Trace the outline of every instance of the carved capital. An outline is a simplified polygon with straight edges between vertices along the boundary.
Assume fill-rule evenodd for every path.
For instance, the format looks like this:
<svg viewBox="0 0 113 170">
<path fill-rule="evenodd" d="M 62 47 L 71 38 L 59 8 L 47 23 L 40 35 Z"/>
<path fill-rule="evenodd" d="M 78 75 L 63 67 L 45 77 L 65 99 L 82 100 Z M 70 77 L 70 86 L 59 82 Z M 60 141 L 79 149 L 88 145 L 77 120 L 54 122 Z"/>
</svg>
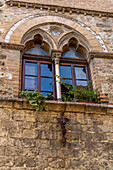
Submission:
<svg viewBox="0 0 113 170">
<path fill-rule="evenodd" d="M 60 64 L 59 63 L 62 53 L 62 51 L 60 50 L 52 50 L 51 52 L 52 60 L 54 60 L 56 64 Z"/>
</svg>

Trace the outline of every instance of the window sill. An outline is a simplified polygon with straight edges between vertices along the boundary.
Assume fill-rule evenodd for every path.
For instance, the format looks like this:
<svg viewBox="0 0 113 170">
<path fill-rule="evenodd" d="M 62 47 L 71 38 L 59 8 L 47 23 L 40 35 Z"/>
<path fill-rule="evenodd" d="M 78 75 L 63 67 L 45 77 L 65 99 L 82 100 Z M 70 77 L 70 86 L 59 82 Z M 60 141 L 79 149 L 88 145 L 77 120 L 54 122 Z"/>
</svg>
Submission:
<svg viewBox="0 0 113 170">
<path fill-rule="evenodd" d="M 53 101 L 52 100 L 50 101 L 47 100 L 46 102 L 47 108 L 46 112 L 50 111 L 61 112 L 62 110 L 67 112 L 78 113 L 97 114 L 113 114 L 113 105 L 107 104 L 88 103 L 72 102 Z M 5 98 L 1 97 L 0 100 L 0 108 L 12 108 L 20 110 L 24 109 L 25 110 L 32 110 L 29 104 L 26 99 L 18 98 Z"/>
</svg>

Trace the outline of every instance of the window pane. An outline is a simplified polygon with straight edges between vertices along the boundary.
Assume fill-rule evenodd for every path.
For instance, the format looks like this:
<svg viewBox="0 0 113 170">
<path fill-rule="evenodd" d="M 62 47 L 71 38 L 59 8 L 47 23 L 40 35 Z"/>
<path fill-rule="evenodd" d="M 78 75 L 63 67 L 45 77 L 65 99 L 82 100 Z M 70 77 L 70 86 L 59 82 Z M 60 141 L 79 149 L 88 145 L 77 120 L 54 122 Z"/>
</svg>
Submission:
<svg viewBox="0 0 113 170">
<path fill-rule="evenodd" d="M 31 90 L 36 90 L 37 88 L 37 78 L 35 77 L 25 76 L 25 90 L 28 90 L 26 89 Z"/>
<path fill-rule="evenodd" d="M 52 77 L 52 64 L 41 64 L 41 76 L 47 76 Z"/>
<path fill-rule="evenodd" d="M 25 62 L 25 74 L 28 75 L 32 75 L 37 76 L 37 63 L 33 63 Z"/>
<path fill-rule="evenodd" d="M 84 57 L 81 53 L 77 52 L 75 47 L 71 46 L 69 47 L 69 51 L 64 52 L 62 56 L 65 57 L 78 58 L 84 58 Z"/>
<path fill-rule="evenodd" d="M 35 44 L 35 46 L 34 47 L 27 50 L 26 53 L 37 54 L 44 55 L 48 55 L 48 53 L 44 50 L 42 49 L 40 44 Z"/>
<path fill-rule="evenodd" d="M 41 78 L 41 91 L 53 91 L 53 82 L 52 78 Z"/>
<path fill-rule="evenodd" d="M 73 84 L 72 80 L 69 80 L 63 79 L 61 80 L 65 82 L 65 84 L 73 85 L 71 84 Z"/>
<path fill-rule="evenodd" d="M 87 81 L 81 81 L 77 80 L 76 83 L 76 85 L 81 86 L 79 85 L 86 86 L 87 86 Z"/>
<path fill-rule="evenodd" d="M 84 67 L 75 67 L 75 71 L 76 79 L 87 79 L 86 72 L 86 68 Z"/>
<path fill-rule="evenodd" d="M 49 95 L 53 93 L 47 92 L 40 92 L 45 96 L 47 96 L 47 93 Z"/>
<path fill-rule="evenodd" d="M 60 66 L 60 75 L 63 79 L 63 77 L 66 78 L 72 78 L 71 70 L 71 66 Z"/>
</svg>

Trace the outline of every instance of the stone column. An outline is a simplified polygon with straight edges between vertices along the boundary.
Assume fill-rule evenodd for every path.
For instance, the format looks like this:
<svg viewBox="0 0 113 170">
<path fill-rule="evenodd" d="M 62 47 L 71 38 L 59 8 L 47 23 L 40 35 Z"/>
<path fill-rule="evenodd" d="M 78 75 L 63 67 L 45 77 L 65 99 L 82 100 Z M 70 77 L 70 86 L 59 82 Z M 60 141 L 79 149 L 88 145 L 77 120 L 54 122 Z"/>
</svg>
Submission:
<svg viewBox="0 0 113 170">
<path fill-rule="evenodd" d="M 62 51 L 58 50 L 52 50 L 52 60 L 54 61 L 55 65 L 55 69 L 56 81 L 56 85 L 57 99 L 59 102 L 61 99 L 61 90 L 60 77 L 59 78 L 60 74 L 60 69 L 59 62 L 61 57 Z"/>
</svg>

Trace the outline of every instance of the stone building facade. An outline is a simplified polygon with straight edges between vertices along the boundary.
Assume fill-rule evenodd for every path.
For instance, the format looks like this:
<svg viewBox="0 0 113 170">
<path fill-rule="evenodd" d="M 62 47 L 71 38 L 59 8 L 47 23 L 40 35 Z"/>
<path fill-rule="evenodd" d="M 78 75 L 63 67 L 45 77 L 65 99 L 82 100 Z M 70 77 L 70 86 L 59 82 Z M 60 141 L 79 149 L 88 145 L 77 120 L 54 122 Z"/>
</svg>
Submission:
<svg viewBox="0 0 113 170">
<path fill-rule="evenodd" d="M 91 0 L 87 2 L 86 0 L 53 0 L 38 0 L 1 0 L 0 3 L 0 126 L 0 170 L 71 170 L 111 170 L 113 166 L 113 4 L 112 0 L 104 0 L 104 3 L 100 0 Z M 54 94 L 57 101 L 50 101 L 46 102 L 48 108 L 46 111 L 38 113 L 31 109 L 27 101 L 19 97 L 19 91 L 27 89 L 25 76 L 30 78 L 33 76 L 37 79 L 36 75 L 26 75 L 24 70 L 24 61 L 28 63 L 31 61 L 40 65 L 45 61 L 41 58 L 37 59 L 36 55 L 29 56 L 30 49 L 34 47 L 36 43 L 38 44 L 37 48 L 43 52 L 45 58 L 45 50 L 48 54 L 47 63 L 54 63 L 54 70 L 55 74 L 60 76 L 60 64 L 66 65 L 72 65 L 77 62 L 74 60 L 63 60 L 63 56 L 73 45 L 76 52 L 85 57 L 77 61 L 78 64 L 85 68 L 86 64 L 88 65 L 90 77 L 94 89 L 98 89 L 100 96 L 100 104 L 90 104 L 75 102 L 61 102 L 61 86 L 59 83 L 59 77 L 55 77 L 58 81 L 54 82 Z M 58 119 L 62 110 L 65 111 L 64 116 L 70 120 L 65 124 L 66 131 L 66 145 L 62 146 L 62 130 Z M 51 79 L 46 76 L 41 77 Z M 80 79 L 76 79 L 76 81 L 80 82 Z M 40 82 L 38 85 L 35 86 L 40 86 Z"/>
</svg>

